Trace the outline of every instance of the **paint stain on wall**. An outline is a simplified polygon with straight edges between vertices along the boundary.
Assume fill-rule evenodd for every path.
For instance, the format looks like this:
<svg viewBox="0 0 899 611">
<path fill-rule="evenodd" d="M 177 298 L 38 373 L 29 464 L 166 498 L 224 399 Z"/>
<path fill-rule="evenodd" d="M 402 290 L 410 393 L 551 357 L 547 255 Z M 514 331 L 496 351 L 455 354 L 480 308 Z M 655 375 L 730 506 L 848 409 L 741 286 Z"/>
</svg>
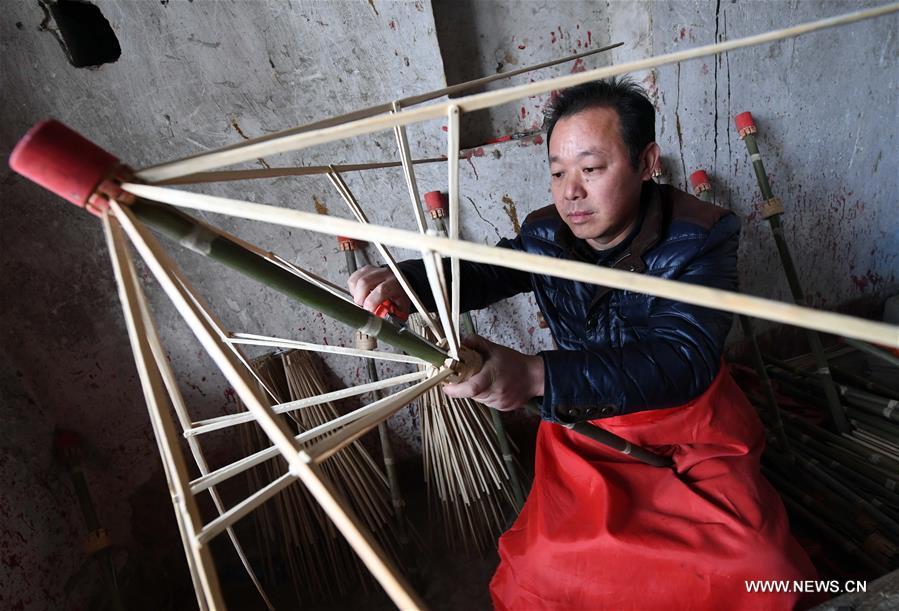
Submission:
<svg viewBox="0 0 899 611">
<path fill-rule="evenodd" d="M 504 211 L 511 221 L 515 234 L 519 234 L 521 229 L 516 207 L 514 202 L 508 194 L 506 194 L 502 197 L 503 207 Z"/>
<path fill-rule="evenodd" d="M 315 209 L 318 214 L 327 215 L 329 214 L 329 210 L 325 204 L 320 200 L 319 200 L 317 196 L 313 195 L 313 200 Z"/>
</svg>

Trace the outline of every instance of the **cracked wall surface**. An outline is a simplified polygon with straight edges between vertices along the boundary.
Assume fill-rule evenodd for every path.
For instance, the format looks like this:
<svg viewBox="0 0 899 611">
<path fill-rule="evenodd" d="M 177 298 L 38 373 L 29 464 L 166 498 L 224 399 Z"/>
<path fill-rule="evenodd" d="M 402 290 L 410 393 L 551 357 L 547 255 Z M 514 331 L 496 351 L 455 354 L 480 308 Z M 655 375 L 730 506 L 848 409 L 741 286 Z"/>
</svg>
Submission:
<svg viewBox="0 0 899 611">
<path fill-rule="evenodd" d="M 0 85 L 7 94 L 0 137 L 4 158 L 27 127 L 47 115 L 59 118 L 137 167 L 194 153 L 351 110 L 444 86 L 446 56 L 455 51 L 438 38 L 430 2 L 128 2 L 96 1 L 122 43 L 121 59 L 94 70 L 78 70 L 67 62 L 36 1 L 10 3 L 0 26 Z M 812 304 L 829 307 L 895 290 L 899 265 L 899 215 L 896 211 L 897 17 L 888 18 L 638 74 L 658 109 L 658 137 L 672 184 L 683 186 L 686 175 L 702 166 L 710 172 L 718 201 L 744 217 L 740 270 L 744 291 L 785 301 L 788 294 L 768 229 L 757 210 L 758 191 L 744 147 L 732 127 L 735 113 L 752 110 L 761 131 L 759 142 L 775 190 L 788 210 L 784 222 Z M 17 484 L 3 498 L 12 525 L 2 532 L 0 582 L 17 584 L 22 609 L 53 607 L 61 594 L 60 580 L 78 567 L 80 524 L 45 448 L 56 425 L 77 429 L 96 448 L 87 479 L 102 508 L 101 520 L 119 541 L 136 546 L 134 506 L 145 488 L 163 485 L 98 221 L 12 174 L 4 165 L 0 172 L 3 196 L 0 218 L 4 266 L 0 281 L 4 318 L 0 331 L 7 366 L 25 390 L 3 398 L 4 427 L 15 412 L 28 421 L 12 428 L 0 464 Z M 483 52 L 476 71 L 491 72 L 622 39 L 624 46 L 584 64 L 587 68 L 744 36 L 884 2 L 698 2 L 532 2 L 474 3 L 474 32 Z M 467 149 L 460 165 L 463 238 L 489 244 L 512 234 L 529 212 L 551 203 L 544 142 L 540 134 Z M 349 330 L 195 254 L 173 248 L 174 257 L 229 329 L 352 346 Z M 235 411 L 234 394 L 152 281 L 146 283 L 162 337 L 195 419 Z M 201 217 L 338 283 L 345 275 L 344 258 L 330 237 L 200 213 Z M 204 192 L 349 217 L 344 205 L 325 178 L 305 177 L 202 186 Z M 373 222 L 412 230 L 415 226 L 400 169 L 346 174 L 345 178 Z M 475 314 L 478 330 L 490 339 L 531 353 L 551 347 L 549 337 L 537 324 L 533 300 L 526 294 Z M 397 159 L 393 134 L 387 132 L 246 164 L 248 168 Z M 500 134 L 540 123 L 545 97 L 513 105 L 497 116 Z M 443 120 L 410 128 L 413 157 L 445 155 Z M 402 456 L 416 457 L 419 445 L 414 417 L 401 413 L 389 423 Z M 347 359 L 331 358 L 331 385 L 347 385 L 364 376 L 364 367 Z M 21 581 L 26 568 L 50 562 L 50 548 L 67 550 L 44 585 Z M 435 163 L 415 168 L 421 192 L 445 188 L 446 167 Z M 234 456 L 232 437 L 214 433 L 207 442 L 213 465 Z M 400 365 L 383 365 L 381 376 L 402 373 Z M 377 253 L 369 247 L 364 256 L 378 264 Z M 582 66 L 556 68 L 560 75 Z"/>
</svg>

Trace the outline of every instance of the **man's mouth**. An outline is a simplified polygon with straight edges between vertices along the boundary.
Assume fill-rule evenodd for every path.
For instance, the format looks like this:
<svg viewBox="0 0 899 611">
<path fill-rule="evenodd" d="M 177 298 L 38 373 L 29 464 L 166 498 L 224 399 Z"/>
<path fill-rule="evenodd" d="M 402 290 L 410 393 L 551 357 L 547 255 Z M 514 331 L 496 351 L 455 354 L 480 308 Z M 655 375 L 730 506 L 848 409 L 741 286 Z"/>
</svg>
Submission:
<svg viewBox="0 0 899 611">
<path fill-rule="evenodd" d="M 572 212 L 569 212 L 567 216 L 571 223 L 576 224 L 581 224 L 587 222 L 593 214 L 593 212 L 587 211 L 576 211 Z"/>
</svg>

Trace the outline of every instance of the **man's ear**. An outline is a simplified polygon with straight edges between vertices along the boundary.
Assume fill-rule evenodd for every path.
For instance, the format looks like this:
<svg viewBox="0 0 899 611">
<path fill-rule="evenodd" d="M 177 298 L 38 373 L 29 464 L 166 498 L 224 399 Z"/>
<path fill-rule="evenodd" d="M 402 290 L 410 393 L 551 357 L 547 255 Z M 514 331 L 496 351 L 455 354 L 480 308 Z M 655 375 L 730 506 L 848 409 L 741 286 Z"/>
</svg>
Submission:
<svg viewBox="0 0 899 611">
<path fill-rule="evenodd" d="M 640 156 L 639 165 L 639 169 L 643 182 L 652 179 L 652 171 L 659 159 L 660 153 L 660 148 L 656 142 L 652 142 L 646 146 Z"/>
</svg>

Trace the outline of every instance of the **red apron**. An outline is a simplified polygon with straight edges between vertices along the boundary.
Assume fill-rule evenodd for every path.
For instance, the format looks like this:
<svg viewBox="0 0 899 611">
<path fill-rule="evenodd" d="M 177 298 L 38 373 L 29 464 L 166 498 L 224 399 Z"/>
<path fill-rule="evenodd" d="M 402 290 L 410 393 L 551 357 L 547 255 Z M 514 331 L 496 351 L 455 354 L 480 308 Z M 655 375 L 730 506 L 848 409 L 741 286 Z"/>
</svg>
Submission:
<svg viewBox="0 0 899 611">
<path fill-rule="evenodd" d="M 500 564 L 490 584 L 494 604 L 497 610 L 678 609 L 793 609 L 821 601 L 795 593 L 748 593 L 745 580 L 814 580 L 817 573 L 804 551 L 792 537 L 784 507 L 775 490 L 759 473 L 759 459 L 764 446 L 764 430 L 755 412 L 723 364 L 718 375 L 704 394 L 684 406 L 599 420 L 594 423 L 640 446 L 674 457 L 675 470 L 644 465 L 558 425 L 542 422 L 538 431 L 534 484 L 517 522 L 499 540 Z"/>
</svg>

